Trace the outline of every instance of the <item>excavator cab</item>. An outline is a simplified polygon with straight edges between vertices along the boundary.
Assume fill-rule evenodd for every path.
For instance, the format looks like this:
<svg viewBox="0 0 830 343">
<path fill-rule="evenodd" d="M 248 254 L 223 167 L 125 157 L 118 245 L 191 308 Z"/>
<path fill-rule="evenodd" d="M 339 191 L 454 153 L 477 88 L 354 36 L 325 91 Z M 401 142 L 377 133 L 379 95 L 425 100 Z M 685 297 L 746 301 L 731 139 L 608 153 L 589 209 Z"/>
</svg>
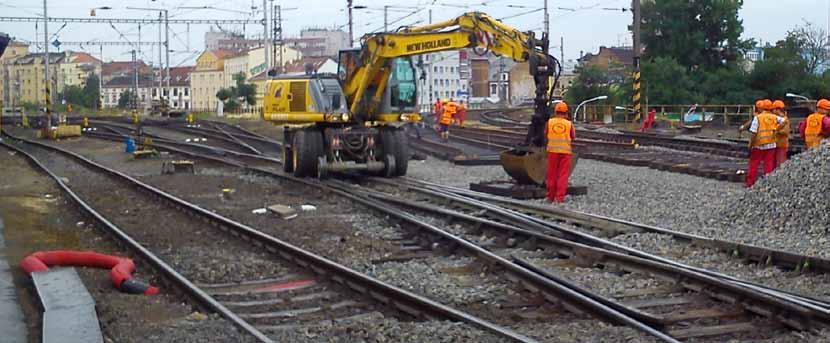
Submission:
<svg viewBox="0 0 830 343">
<path fill-rule="evenodd" d="M 416 121 L 420 119 L 417 110 L 417 84 L 415 67 L 410 57 L 406 56 L 388 60 L 384 65 L 379 67 L 382 71 L 374 75 L 375 79 L 370 81 L 361 99 L 350 99 L 354 101 L 362 101 L 373 105 L 364 107 L 368 111 L 352 113 L 357 122 L 377 121 L 387 123 Z M 359 76 L 355 75 L 359 66 L 366 62 L 360 61 L 361 50 L 357 49 L 340 50 L 338 72 L 338 77 L 342 85 Z M 373 99 L 378 92 L 382 92 L 378 100 Z"/>
</svg>

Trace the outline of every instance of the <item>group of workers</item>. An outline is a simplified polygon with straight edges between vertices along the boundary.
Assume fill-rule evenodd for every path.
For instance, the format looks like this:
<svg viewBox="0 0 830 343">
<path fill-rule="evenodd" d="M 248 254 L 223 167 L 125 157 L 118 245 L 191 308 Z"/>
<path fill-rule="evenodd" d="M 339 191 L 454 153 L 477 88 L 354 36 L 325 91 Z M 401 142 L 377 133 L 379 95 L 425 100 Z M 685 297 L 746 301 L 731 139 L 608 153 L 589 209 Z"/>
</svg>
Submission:
<svg viewBox="0 0 830 343">
<path fill-rule="evenodd" d="M 463 100 L 456 102 L 451 99 L 440 100 L 439 98 L 433 106 L 433 112 L 436 118 L 436 129 L 445 141 L 449 139 L 449 127 L 454 124 L 461 126 L 463 125 L 466 115 L 466 107 Z"/>
<path fill-rule="evenodd" d="M 785 103 L 781 100 L 772 101 L 768 99 L 757 100 L 755 106 L 755 114 L 752 120 L 740 127 L 739 131 L 748 130 L 752 135 L 749 143 L 750 149 L 750 156 L 746 182 L 746 187 L 752 187 L 757 180 L 760 163 L 764 164 L 763 175 L 769 174 L 782 164 L 788 159 L 789 142 L 791 126 Z M 808 149 L 818 146 L 823 138 L 830 136 L 830 100 L 822 99 L 816 103 L 816 111 L 799 124 L 799 131 Z"/>
</svg>

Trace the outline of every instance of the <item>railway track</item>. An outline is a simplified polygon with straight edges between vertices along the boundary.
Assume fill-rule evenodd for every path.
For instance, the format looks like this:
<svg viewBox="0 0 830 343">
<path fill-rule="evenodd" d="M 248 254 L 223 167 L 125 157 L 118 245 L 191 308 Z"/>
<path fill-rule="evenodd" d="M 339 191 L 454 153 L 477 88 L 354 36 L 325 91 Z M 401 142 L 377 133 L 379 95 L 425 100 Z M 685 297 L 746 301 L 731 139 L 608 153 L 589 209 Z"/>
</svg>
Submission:
<svg viewBox="0 0 830 343">
<path fill-rule="evenodd" d="M 658 263 L 646 258 L 635 262 L 645 264 L 639 268 L 631 268 L 632 256 L 617 252 L 611 249 L 598 248 L 571 241 L 555 241 L 563 238 L 554 236 L 534 236 L 530 233 L 530 238 L 514 238 L 511 244 L 510 237 L 503 241 L 506 246 L 520 246 L 530 241 L 532 246 L 544 245 L 546 250 L 555 251 L 559 260 L 572 260 L 584 257 L 587 249 L 588 261 L 602 261 L 598 264 L 604 268 L 617 268 L 623 273 L 631 273 L 642 272 L 641 268 L 657 269 L 656 274 L 674 280 L 680 287 L 671 290 L 675 292 L 700 294 L 695 300 L 669 292 L 667 298 L 643 301 L 634 304 L 640 306 L 659 304 L 657 310 L 666 310 L 665 306 L 674 307 L 675 312 L 671 312 L 663 316 L 645 315 L 635 308 L 616 307 L 625 310 L 636 322 L 650 324 L 678 337 L 687 337 L 706 336 L 716 334 L 745 332 L 749 330 L 758 330 L 770 323 L 779 323 L 796 330 L 810 329 L 798 323 L 806 323 L 820 328 L 826 320 L 827 311 L 824 303 L 803 298 L 795 299 L 782 292 L 767 291 L 742 285 L 737 285 L 716 277 L 692 270 L 685 270 L 679 277 L 646 262 Z M 733 318 L 737 316 L 746 320 L 703 328 L 679 329 L 670 325 L 689 325 L 688 320 L 705 318 L 710 319 Z M 519 266 L 540 276 L 549 281 L 553 280 L 561 285 L 567 285 L 567 281 L 545 273 L 543 269 L 520 261 L 512 261 L 514 266 Z M 490 221 L 485 223 L 475 216 L 447 212 L 445 208 L 442 216 L 451 216 L 456 220 L 473 220 L 474 231 L 499 223 Z M 439 239 L 428 239 L 421 242 L 432 242 L 421 246 L 430 250 L 436 241 L 452 239 L 436 231 L 427 230 Z M 582 294 L 591 299 L 599 299 L 608 304 L 619 307 L 620 301 L 614 302 L 615 299 L 601 298 L 596 294 L 587 291 Z M 718 301 L 720 305 L 726 304 L 734 306 L 725 310 L 707 311 L 713 303 L 702 303 L 697 301 Z M 342 185 L 338 194 L 346 196 L 350 194 L 354 196 L 355 190 Z M 527 221 L 523 227 L 531 227 L 535 225 L 543 231 L 550 231 L 550 227 L 545 229 L 537 222 Z M 517 237 L 528 233 L 514 230 L 508 235 Z M 466 247 L 475 255 L 483 252 L 473 247 Z M 378 199 L 383 196 L 366 194 L 363 199 L 371 198 Z M 702 308 L 681 308 L 688 304 L 703 306 Z M 388 209 L 380 211 L 390 215 L 399 211 Z M 715 291 L 711 290 L 714 286 L 706 282 L 713 282 L 721 288 Z M 464 247 L 463 241 L 456 241 L 457 248 Z M 497 261 L 497 257 L 506 258 L 497 254 L 488 257 Z M 269 170 L 257 170 L 262 173 L 275 174 Z M 427 227 L 422 224 L 409 223 L 421 227 L 421 231 Z M 509 218 L 501 218 L 501 222 L 509 222 Z M 394 202 L 394 197 L 383 200 Z M 557 298 L 551 294 L 547 294 L 551 298 Z"/>
<path fill-rule="evenodd" d="M 520 292 L 526 293 L 525 303 L 527 298 L 548 299 L 539 304 L 530 303 L 524 306 L 519 306 L 502 309 L 487 308 L 483 309 L 471 309 L 475 314 L 488 315 L 494 320 L 499 316 L 493 317 L 495 311 L 504 316 L 521 318 L 529 310 L 522 307 L 530 306 L 533 313 L 543 313 L 553 307 L 567 306 L 580 316 L 585 312 L 615 324 L 624 324 L 659 338 L 664 341 L 673 342 L 674 340 L 637 319 L 633 318 L 628 314 L 619 312 L 613 308 L 594 300 L 590 292 L 571 285 L 569 286 L 542 276 L 505 258 L 473 245 L 467 245 L 466 249 L 453 254 L 459 256 L 473 255 L 482 265 L 495 264 L 507 272 L 488 272 L 498 275 L 497 279 L 508 279 L 518 283 Z M 302 183 L 308 186 L 323 188 L 328 191 L 353 200 L 385 215 L 391 216 L 404 225 L 412 225 L 429 232 L 430 236 L 458 239 L 444 231 L 426 222 L 400 212 L 372 199 L 365 197 L 357 197 L 339 188 L 335 181 L 323 183 L 290 177 L 274 171 L 276 168 L 263 169 L 255 167 L 246 167 L 249 171 Z M 180 150 L 176 152 L 214 160 L 221 159 L 216 157 L 199 156 L 194 153 Z M 535 325 L 541 325 L 550 321 L 539 318 L 530 321 Z M 573 317 L 568 317 L 565 321 L 573 320 Z M 514 323 L 510 319 L 504 323 Z"/>
<path fill-rule="evenodd" d="M 504 338 L 519 341 L 531 341 L 529 338 L 449 307 L 376 280 L 322 257 L 188 202 L 118 171 L 101 165 L 73 152 L 38 142 L 16 138 L 2 143 L 7 147 L 21 152 L 57 182 L 65 192 L 114 235 L 157 269 L 183 293 L 214 312 L 218 313 L 260 341 L 267 342 L 274 341 L 281 331 L 295 329 L 325 321 L 345 323 L 392 315 L 401 319 L 421 321 L 438 319 L 463 322 Z M 100 175 L 94 180 L 98 186 L 109 191 L 109 195 L 101 195 L 96 188 L 73 189 L 62 180 L 80 180 L 91 175 Z M 167 223 L 176 223 L 175 231 L 162 226 L 154 229 L 146 215 L 139 219 L 126 215 L 131 211 L 147 211 Z M 205 265 L 210 272 L 192 271 L 194 265 Z M 64 166 L 60 176 L 46 165 Z M 252 263 L 261 270 L 252 274 L 245 269 Z M 223 278 L 212 275 L 215 270 L 228 272 Z M 129 198 L 129 203 L 113 200 Z M 262 273 L 270 276 L 264 279 L 258 278 Z"/>
<path fill-rule="evenodd" d="M 570 275 L 581 281 L 594 280 L 588 274 L 599 274 L 598 279 L 608 270 L 626 275 L 619 280 L 627 286 L 645 284 L 653 287 L 609 294 L 603 300 L 639 315 L 639 319 L 652 324 L 675 338 L 681 339 L 711 337 L 749 339 L 761 338 L 770 322 L 781 323 L 790 329 L 803 330 L 799 323 L 806 323 L 796 318 L 805 315 L 818 320 L 813 323 L 821 328 L 827 321 L 827 303 L 740 281 L 724 275 L 682 265 L 644 253 L 622 248 L 609 242 L 602 242 L 593 238 L 571 234 L 545 222 L 524 217 L 518 212 L 511 212 L 447 192 L 448 188 L 440 185 L 427 190 L 415 183 L 407 183 L 402 188 L 412 190 L 431 197 L 434 201 L 416 200 L 395 192 L 383 194 L 367 192 L 367 196 L 399 205 L 403 209 L 419 211 L 445 220 L 445 225 L 464 223 L 459 233 L 467 239 L 485 244 L 494 250 L 513 251 L 517 248 L 533 251 L 544 250 L 543 256 L 534 256 L 534 262 L 547 268 L 533 266 L 520 262 L 547 277 L 559 279 L 561 275 Z M 373 182 L 396 188 L 402 186 L 376 178 Z M 776 316 L 789 312 L 792 320 Z M 767 336 L 781 334 L 766 331 Z"/>
</svg>

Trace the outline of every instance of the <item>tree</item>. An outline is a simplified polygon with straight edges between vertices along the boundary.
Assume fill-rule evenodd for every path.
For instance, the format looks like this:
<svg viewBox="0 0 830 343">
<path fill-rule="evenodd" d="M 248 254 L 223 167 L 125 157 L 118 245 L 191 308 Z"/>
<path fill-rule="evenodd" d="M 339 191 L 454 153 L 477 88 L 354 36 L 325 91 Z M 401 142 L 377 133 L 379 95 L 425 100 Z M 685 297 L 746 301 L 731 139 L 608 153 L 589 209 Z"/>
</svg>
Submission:
<svg viewBox="0 0 830 343">
<path fill-rule="evenodd" d="M 603 95 L 609 96 L 608 103 L 618 103 L 620 91 L 626 80 L 626 72 L 623 68 L 613 67 L 608 69 L 595 66 L 582 68 L 573 83 L 569 88 L 565 96 L 567 103 L 576 104 L 588 99 Z"/>
<path fill-rule="evenodd" d="M 645 0 L 642 6 L 642 16 L 643 20 L 641 28 L 642 39 L 645 46 L 646 59 L 665 57 L 673 58 L 681 65 L 691 70 L 699 68 L 706 70 L 716 69 L 736 60 L 741 56 L 743 51 L 750 47 L 751 42 L 739 39 L 743 31 L 742 21 L 737 17 L 744 0 Z"/>
<path fill-rule="evenodd" d="M 675 59 L 668 57 L 659 57 L 642 64 L 642 77 L 647 87 L 647 95 L 650 103 L 663 104 L 684 104 L 700 102 L 702 97 L 695 92 L 695 85 L 685 67 L 679 64 Z"/>
<path fill-rule="evenodd" d="M 237 110 L 242 103 L 252 106 L 256 105 L 256 85 L 247 83 L 246 82 L 244 73 L 239 73 L 234 76 L 236 86 L 234 87 L 222 88 L 217 92 L 216 97 L 223 102 L 226 110 L 231 112 Z"/>
<path fill-rule="evenodd" d="M 124 90 L 119 96 L 118 103 L 118 107 L 124 109 L 122 108 L 126 108 L 130 107 L 132 99 L 135 97 L 131 91 L 129 90 Z"/>
<path fill-rule="evenodd" d="M 97 75 L 91 74 L 87 79 L 83 89 L 84 96 L 83 105 L 88 108 L 92 108 L 101 107 L 100 100 L 100 90 L 99 79 Z"/>
<path fill-rule="evenodd" d="M 795 45 L 795 49 L 804 61 L 805 71 L 810 74 L 816 74 L 819 67 L 826 64 L 830 59 L 830 55 L 827 50 L 828 40 L 826 31 L 818 27 L 807 21 L 805 21 L 804 25 L 796 28 L 788 32 L 787 41 L 791 41 Z"/>
</svg>

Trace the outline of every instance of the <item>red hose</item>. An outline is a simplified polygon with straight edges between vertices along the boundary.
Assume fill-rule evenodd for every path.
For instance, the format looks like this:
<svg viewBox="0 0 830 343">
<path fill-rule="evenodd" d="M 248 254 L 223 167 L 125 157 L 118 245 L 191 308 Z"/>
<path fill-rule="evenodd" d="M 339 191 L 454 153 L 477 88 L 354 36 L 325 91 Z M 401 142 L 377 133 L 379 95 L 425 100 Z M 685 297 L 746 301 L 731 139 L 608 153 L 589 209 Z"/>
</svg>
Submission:
<svg viewBox="0 0 830 343">
<path fill-rule="evenodd" d="M 91 267 L 105 269 L 111 269 L 111 279 L 114 286 L 123 292 L 150 295 L 159 293 L 159 289 L 153 286 L 144 284 L 133 279 L 131 274 L 135 269 L 134 262 L 128 258 L 102 254 L 93 252 L 60 250 L 58 251 L 36 252 L 23 259 L 20 264 L 21 268 L 28 273 L 44 271 L 48 270 L 50 266 L 74 266 Z"/>
</svg>

